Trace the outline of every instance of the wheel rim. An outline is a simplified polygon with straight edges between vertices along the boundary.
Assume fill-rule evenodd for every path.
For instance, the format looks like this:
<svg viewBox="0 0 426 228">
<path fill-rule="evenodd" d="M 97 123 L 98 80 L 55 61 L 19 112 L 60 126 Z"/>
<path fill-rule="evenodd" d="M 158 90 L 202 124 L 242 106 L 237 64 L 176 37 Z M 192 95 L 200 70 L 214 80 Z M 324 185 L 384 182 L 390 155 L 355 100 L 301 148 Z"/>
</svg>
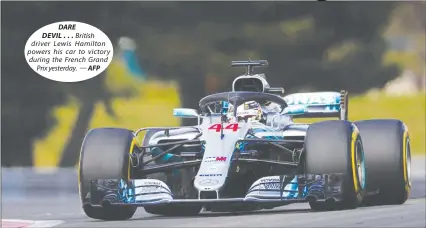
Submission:
<svg viewBox="0 0 426 228">
<path fill-rule="evenodd" d="M 406 167 L 407 171 L 406 169 L 408 184 L 408 186 L 411 187 L 411 157 L 410 144 L 409 140 L 407 140 L 406 147 Z"/>
<path fill-rule="evenodd" d="M 362 189 L 364 189 L 365 185 L 365 166 L 364 153 L 363 149 L 362 144 L 359 140 L 356 144 L 356 149 L 355 147 L 356 152 L 355 157 L 356 155 L 356 160 L 358 181 Z"/>
</svg>

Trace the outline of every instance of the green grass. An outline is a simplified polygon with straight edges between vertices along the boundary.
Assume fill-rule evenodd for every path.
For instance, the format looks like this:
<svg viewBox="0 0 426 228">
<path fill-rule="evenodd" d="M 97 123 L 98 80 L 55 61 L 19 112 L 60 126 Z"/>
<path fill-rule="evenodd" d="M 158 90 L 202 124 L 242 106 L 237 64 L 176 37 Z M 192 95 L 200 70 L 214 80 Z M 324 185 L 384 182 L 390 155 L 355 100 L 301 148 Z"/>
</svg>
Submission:
<svg viewBox="0 0 426 228">
<path fill-rule="evenodd" d="M 414 95 L 394 97 L 385 94 L 381 92 L 377 93 L 372 93 L 361 96 L 350 98 L 349 105 L 349 119 L 353 121 L 377 118 L 390 118 L 402 120 L 408 128 L 411 142 L 412 152 L 418 154 L 425 154 L 425 140 L 426 116 L 425 112 L 426 106 L 426 93 L 421 93 Z M 301 119 L 297 121 L 309 123 L 320 119 Z"/>
</svg>

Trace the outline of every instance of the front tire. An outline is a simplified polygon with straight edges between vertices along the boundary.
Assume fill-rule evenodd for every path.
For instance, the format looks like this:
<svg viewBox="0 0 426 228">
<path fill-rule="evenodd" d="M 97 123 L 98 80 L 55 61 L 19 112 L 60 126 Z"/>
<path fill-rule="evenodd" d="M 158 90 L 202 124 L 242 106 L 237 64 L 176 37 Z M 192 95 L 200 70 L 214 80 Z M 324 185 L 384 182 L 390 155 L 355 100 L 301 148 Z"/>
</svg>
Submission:
<svg viewBox="0 0 426 228">
<path fill-rule="evenodd" d="M 83 209 L 87 216 L 91 218 L 105 220 L 125 220 L 131 218 L 134 214 L 137 208 L 136 206 L 125 206 L 93 207 L 90 204 L 90 181 L 100 179 L 123 179 L 128 181 L 130 178 L 131 167 L 130 160 L 130 154 L 137 149 L 136 142 L 132 131 L 126 129 L 114 128 L 97 128 L 89 131 L 86 135 L 84 139 L 80 155 L 80 160 L 79 164 L 78 177 L 80 198 L 83 205 Z"/>
<path fill-rule="evenodd" d="M 378 191 L 378 194 L 372 195 L 365 198 L 364 205 L 381 205 L 404 204 L 409 197 L 411 189 L 411 182 L 410 173 L 411 159 L 410 140 L 407 128 L 402 121 L 390 119 L 379 119 L 375 120 L 367 120 L 354 122 L 359 129 L 363 139 L 366 157 L 366 164 L 368 171 L 368 182 L 367 184 L 369 193 Z"/>
<path fill-rule="evenodd" d="M 360 205 L 364 197 L 365 181 L 365 176 L 366 172 L 365 165 L 363 145 L 359 132 L 356 126 L 348 121 L 336 120 L 313 123 L 308 129 L 305 140 L 305 167 L 306 173 L 313 174 L 321 174 L 344 173 L 344 177 L 342 189 L 342 201 L 338 202 L 323 202 L 311 201 L 309 202 L 311 209 L 321 211 L 325 210 L 346 209 L 354 209 Z"/>
</svg>

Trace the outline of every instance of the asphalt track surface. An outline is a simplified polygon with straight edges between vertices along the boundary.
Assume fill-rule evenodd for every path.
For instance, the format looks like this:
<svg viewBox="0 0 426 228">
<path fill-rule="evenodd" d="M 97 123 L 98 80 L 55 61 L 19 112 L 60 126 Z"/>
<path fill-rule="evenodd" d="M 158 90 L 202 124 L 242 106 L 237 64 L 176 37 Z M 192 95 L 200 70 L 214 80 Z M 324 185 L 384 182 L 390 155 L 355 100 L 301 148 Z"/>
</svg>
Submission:
<svg viewBox="0 0 426 228">
<path fill-rule="evenodd" d="M 52 194 L 47 191 L 36 191 L 22 198 L 12 197 L 3 191 L 2 204 L 2 219 L 48 220 L 58 220 L 63 222 L 56 227 L 426 227 L 425 174 L 425 157 L 414 157 L 412 163 L 412 187 L 411 198 L 404 205 L 392 206 L 386 206 L 364 207 L 353 210 L 322 212 L 311 212 L 308 204 L 294 204 L 273 209 L 246 213 L 211 213 L 203 212 L 199 216 L 189 217 L 167 217 L 148 214 L 140 207 L 132 219 L 118 222 L 109 222 L 90 219 L 84 215 L 81 209 L 77 193 Z"/>
</svg>

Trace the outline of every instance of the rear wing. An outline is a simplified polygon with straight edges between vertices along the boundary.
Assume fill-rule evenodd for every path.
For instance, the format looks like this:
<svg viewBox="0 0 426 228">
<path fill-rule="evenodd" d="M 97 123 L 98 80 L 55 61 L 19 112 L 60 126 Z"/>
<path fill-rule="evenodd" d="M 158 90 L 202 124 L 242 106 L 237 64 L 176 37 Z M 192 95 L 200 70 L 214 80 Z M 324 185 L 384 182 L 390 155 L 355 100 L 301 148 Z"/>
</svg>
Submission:
<svg viewBox="0 0 426 228">
<path fill-rule="evenodd" d="M 297 93 L 288 95 L 283 98 L 289 106 L 284 109 L 283 114 L 289 115 L 295 118 L 338 118 L 342 120 L 348 120 L 348 92 L 343 90 L 340 92 L 324 92 L 302 93 Z"/>
</svg>

